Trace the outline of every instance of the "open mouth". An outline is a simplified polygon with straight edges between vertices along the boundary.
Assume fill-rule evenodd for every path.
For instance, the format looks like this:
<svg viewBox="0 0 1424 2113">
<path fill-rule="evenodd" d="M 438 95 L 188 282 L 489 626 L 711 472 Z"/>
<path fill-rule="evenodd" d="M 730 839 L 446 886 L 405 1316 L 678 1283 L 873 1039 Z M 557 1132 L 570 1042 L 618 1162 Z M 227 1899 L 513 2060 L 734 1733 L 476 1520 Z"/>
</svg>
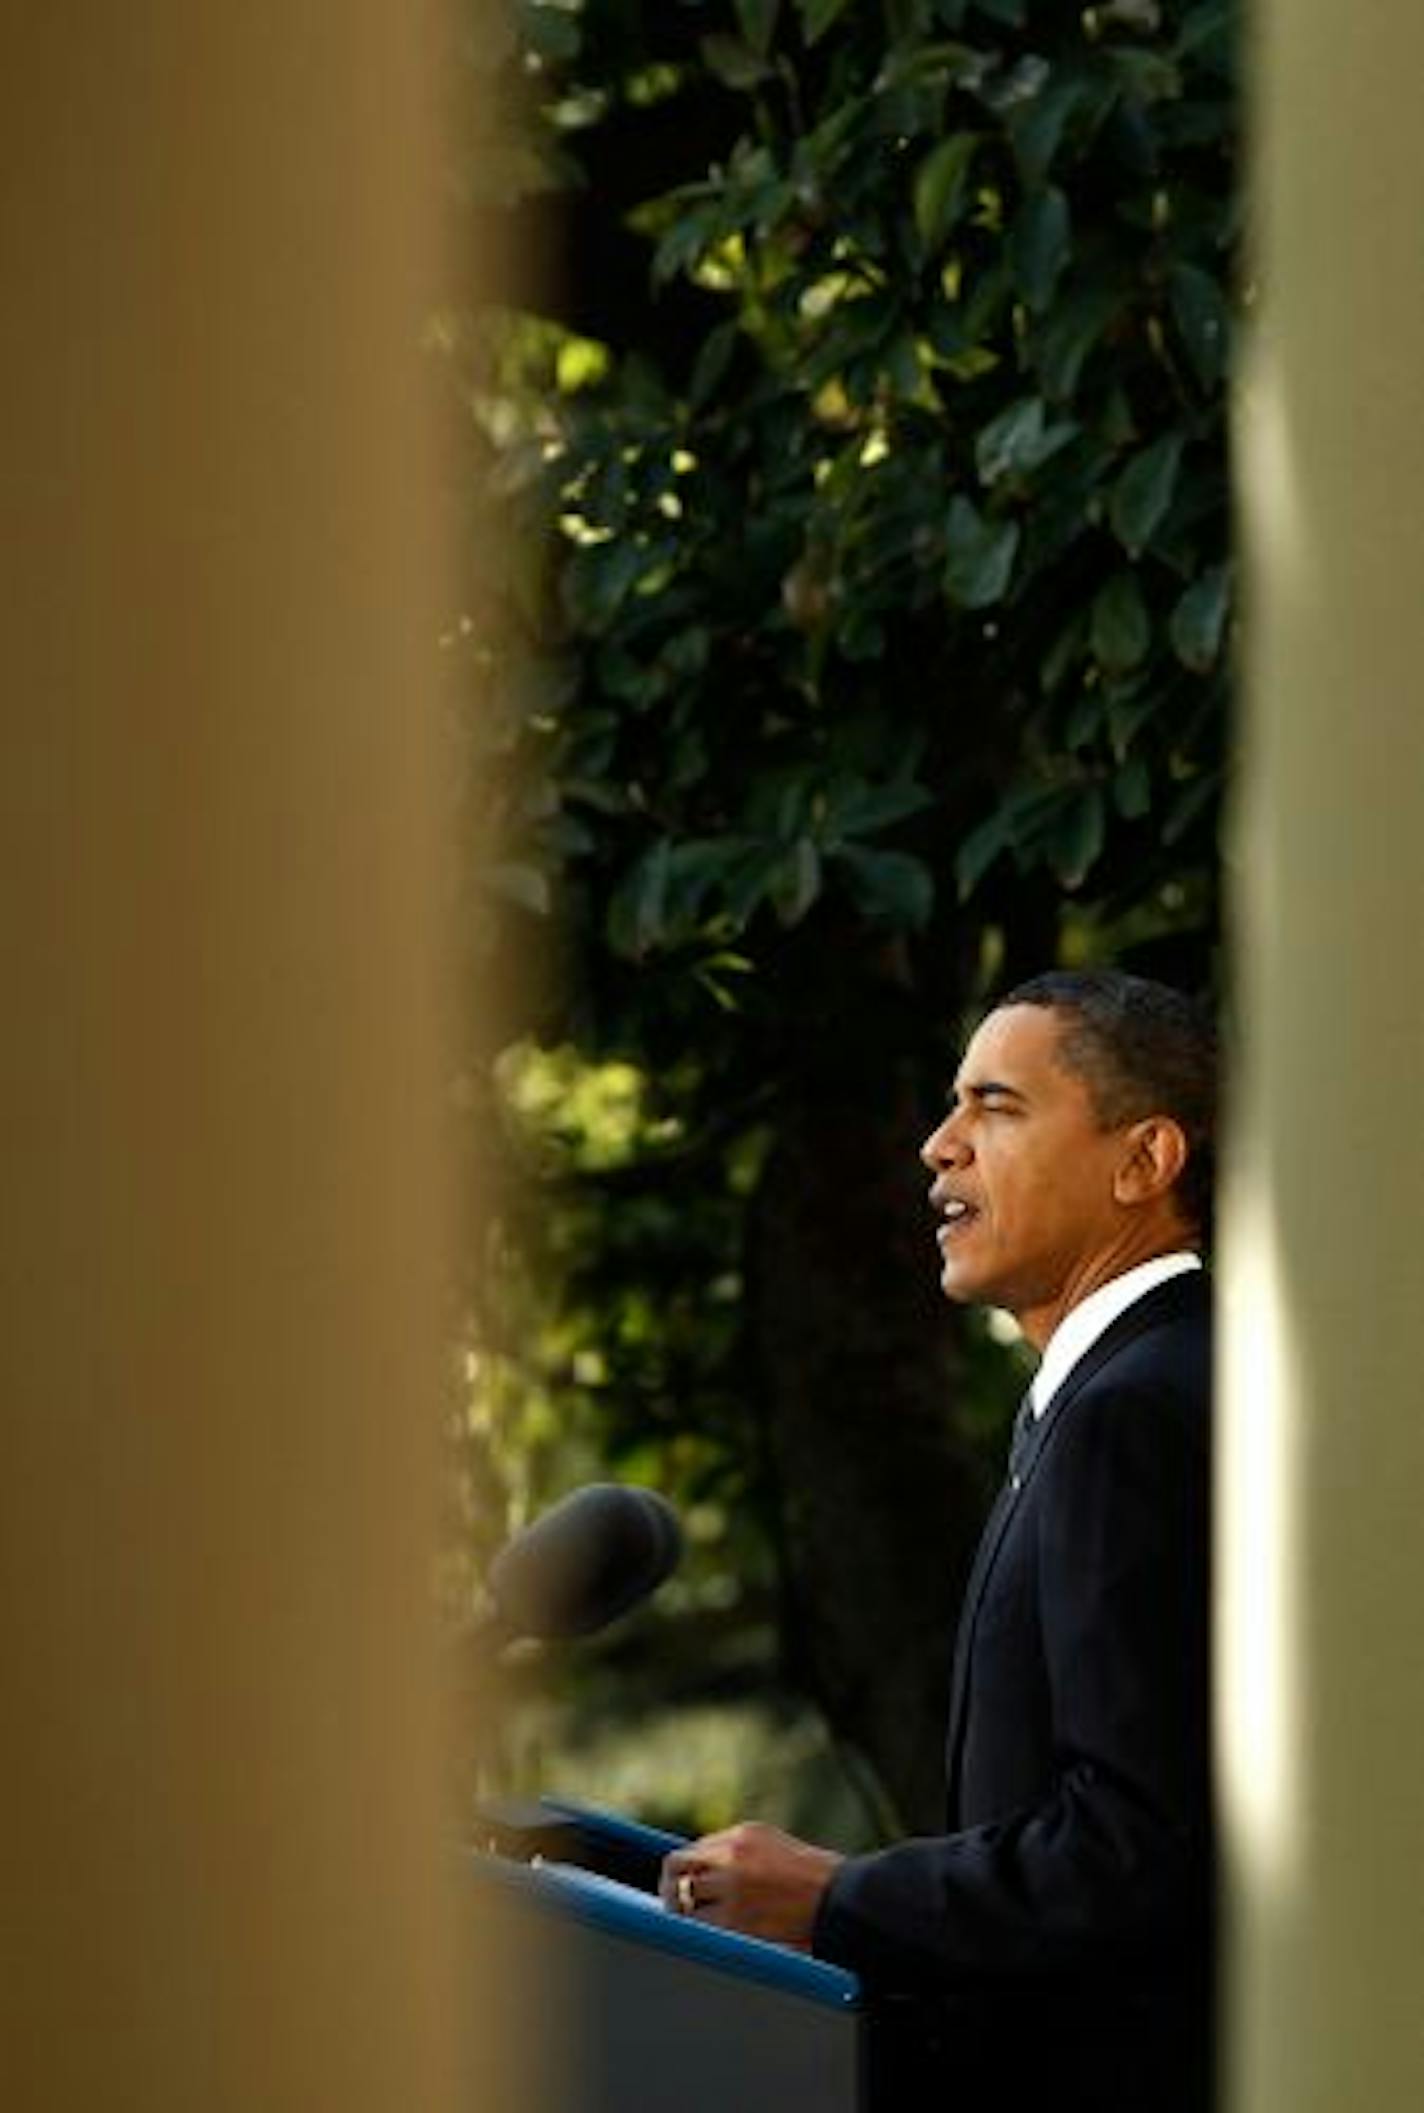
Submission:
<svg viewBox="0 0 1424 2113">
<path fill-rule="evenodd" d="M 942 1208 L 941 1216 L 942 1220 L 936 1235 L 938 1242 L 943 1246 L 965 1230 L 979 1214 L 975 1207 L 959 1199 L 951 1199 Z"/>
</svg>

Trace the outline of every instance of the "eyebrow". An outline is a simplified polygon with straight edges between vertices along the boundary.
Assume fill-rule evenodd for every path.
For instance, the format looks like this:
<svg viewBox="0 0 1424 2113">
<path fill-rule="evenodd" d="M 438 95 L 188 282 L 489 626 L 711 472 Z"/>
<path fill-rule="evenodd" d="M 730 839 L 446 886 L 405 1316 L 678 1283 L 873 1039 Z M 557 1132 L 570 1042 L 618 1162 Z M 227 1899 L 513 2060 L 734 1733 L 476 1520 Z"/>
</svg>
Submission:
<svg viewBox="0 0 1424 2113">
<path fill-rule="evenodd" d="M 975 1083 L 957 1084 L 951 1087 L 949 1099 L 951 1107 L 961 1101 L 980 1103 L 991 1097 L 1008 1097 L 1020 1103 L 1027 1103 L 1027 1097 L 1021 1090 L 1006 1082 L 991 1079 Z"/>
</svg>

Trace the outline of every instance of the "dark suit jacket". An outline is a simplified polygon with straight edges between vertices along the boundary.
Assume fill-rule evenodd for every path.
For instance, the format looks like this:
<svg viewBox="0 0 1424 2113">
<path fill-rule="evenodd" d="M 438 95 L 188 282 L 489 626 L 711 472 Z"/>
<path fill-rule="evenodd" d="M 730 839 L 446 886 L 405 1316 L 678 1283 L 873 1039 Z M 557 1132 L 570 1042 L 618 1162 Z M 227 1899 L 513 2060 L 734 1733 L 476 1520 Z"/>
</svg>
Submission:
<svg viewBox="0 0 1424 2113">
<path fill-rule="evenodd" d="M 1069 2113 L 1198 2113 L 1210 2103 L 1213 1870 L 1209 1772 L 1210 1290 L 1202 1274 L 1174 1278 L 1129 1307 L 1073 1368 L 1034 1431 L 1019 1483 L 1007 1482 L 988 1521 L 966 1592 L 956 1649 L 947 1755 L 950 1832 L 847 1861 L 836 1874 L 817 1921 L 814 1951 L 861 1973 L 879 2013 L 880 2105 Z"/>
</svg>

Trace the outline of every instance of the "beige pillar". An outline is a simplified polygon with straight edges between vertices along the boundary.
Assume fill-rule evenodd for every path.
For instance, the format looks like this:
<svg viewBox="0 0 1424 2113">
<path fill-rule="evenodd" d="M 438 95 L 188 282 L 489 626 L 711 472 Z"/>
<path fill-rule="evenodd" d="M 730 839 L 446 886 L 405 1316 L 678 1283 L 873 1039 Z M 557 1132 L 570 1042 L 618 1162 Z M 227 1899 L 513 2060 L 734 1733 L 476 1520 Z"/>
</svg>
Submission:
<svg viewBox="0 0 1424 2113">
<path fill-rule="evenodd" d="M 1239 414 L 1252 607 L 1243 792 L 1235 819 L 1242 1036 L 1235 1181 L 1223 1263 L 1229 1314 L 1224 1415 L 1221 1732 L 1232 1914 L 1230 2104 L 1242 2113 L 1302 2113 L 1424 2105 L 1424 904 L 1424 133 L 1408 108 L 1408 86 L 1424 72 L 1424 13 L 1410 0 L 1345 11 L 1322 0 L 1266 0 L 1257 11 L 1254 76 L 1260 311 Z"/>
<path fill-rule="evenodd" d="M 441 1769 L 428 1581 L 434 1517 L 442 1224 L 438 779 L 434 645 L 444 611 L 420 325 L 438 283 L 428 65 L 409 9 L 360 0 L 208 7 L 139 0 L 123 7 L 9 9 L 0 79 L 0 522 L 0 979 L 4 1206 L 0 1470 L 0 2103 L 15 2113 L 123 2107 L 150 2113 L 435 2113 L 451 2103 L 451 1951 L 440 1885 Z"/>
</svg>

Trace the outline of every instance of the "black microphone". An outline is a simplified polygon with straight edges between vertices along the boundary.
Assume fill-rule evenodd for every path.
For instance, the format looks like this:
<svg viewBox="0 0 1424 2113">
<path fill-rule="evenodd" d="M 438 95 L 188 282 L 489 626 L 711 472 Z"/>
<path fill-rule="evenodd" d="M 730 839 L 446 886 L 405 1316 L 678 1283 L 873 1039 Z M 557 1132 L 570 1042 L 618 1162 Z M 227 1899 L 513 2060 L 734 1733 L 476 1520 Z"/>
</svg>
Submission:
<svg viewBox="0 0 1424 2113">
<path fill-rule="evenodd" d="M 613 1484 L 591 1484 L 572 1492 L 508 1542 L 492 1562 L 487 1581 L 499 1622 L 507 1635 L 553 1641 L 590 1634 L 613 1622 L 655 1591 L 678 1564 L 683 1537 L 672 1505 L 652 1490 Z"/>
</svg>

